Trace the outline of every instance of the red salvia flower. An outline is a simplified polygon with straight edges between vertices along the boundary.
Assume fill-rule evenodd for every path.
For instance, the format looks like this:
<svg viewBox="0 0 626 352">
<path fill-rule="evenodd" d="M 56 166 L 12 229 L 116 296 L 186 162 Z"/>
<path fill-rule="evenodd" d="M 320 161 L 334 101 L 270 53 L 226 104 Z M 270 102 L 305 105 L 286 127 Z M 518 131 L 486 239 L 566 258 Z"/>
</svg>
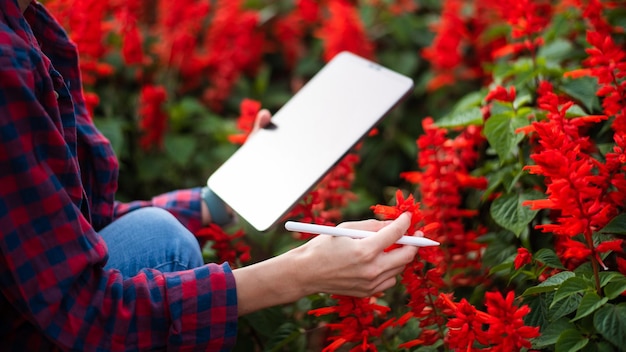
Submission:
<svg viewBox="0 0 626 352">
<path fill-rule="evenodd" d="M 518 248 L 516 257 L 514 261 L 514 266 L 516 270 L 520 269 L 523 266 L 532 262 L 532 256 L 530 252 L 525 247 L 521 247 L 519 248 Z"/>
<path fill-rule="evenodd" d="M 373 58 L 374 48 L 372 41 L 368 38 L 364 27 L 358 15 L 357 7 L 346 0 L 328 0 L 328 15 L 322 19 L 321 27 L 316 34 L 324 42 L 324 50 L 323 57 L 325 61 L 329 61 L 341 51 L 348 51 L 366 58 Z"/>
<path fill-rule="evenodd" d="M 113 16 L 118 28 L 116 28 L 122 40 L 122 45 L 121 50 L 122 56 L 126 64 L 142 64 L 144 60 L 143 43 L 143 37 L 139 28 L 139 20 L 143 14 L 143 5 L 141 1 L 137 0 L 127 0 L 122 3 L 116 4 L 112 6 Z"/>
<path fill-rule="evenodd" d="M 210 224 L 206 227 L 202 228 L 195 234 L 202 244 L 206 243 L 207 241 L 211 242 L 211 248 L 216 251 L 217 258 L 222 262 L 228 262 L 231 266 L 235 267 L 250 260 L 250 248 L 243 239 L 245 235 L 242 229 L 232 234 L 228 234 L 219 226 L 215 224 Z"/>
<path fill-rule="evenodd" d="M 602 265 L 602 261 L 593 245 L 592 234 L 606 225 L 617 213 L 617 205 L 613 203 L 610 188 L 612 175 L 608 173 L 606 166 L 586 152 L 595 150 L 589 138 L 580 135 L 580 127 L 593 123 L 596 119 L 575 118 L 571 119 L 566 118 L 566 113 L 572 103 L 568 101 L 561 104 L 562 100 L 553 93 L 550 86 L 544 82 L 540 88 L 539 106 L 548 112 L 546 121 L 533 123 L 541 148 L 531 156 L 537 165 L 529 168 L 530 172 L 544 176 L 547 189 L 548 200 L 532 200 L 524 203 L 534 209 L 552 209 L 558 212 L 556 223 L 537 225 L 538 229 L 568 237 L 566 246 L 557 246 L 563 259 L 578 264 L 589 259 L 590 255 Z M 585 242 L 580 244 L 570 238 L 580 234 L 584 236 Z"/>
<path fill-rule="evenodd" d="M 330 296 L 338 301 L 335 306 L 320 308 L 309 311 L 309 314 L 319 316 L 333 314 L 337 314 L 339 321 L 335 323 L 330 323 L 326 325 L 338 334 L 336 334 L 328 339 L 333 342 L 324 348 L 323 351 L 333 352 L 343 345 L 349 343 L 356 344 L 350 351 L 377 351 L 376 345 L 370 341 L 379 338 L 388 324 L 383 324 L 376 326 L 376 319 L 384 319 L 391 308 L 377 304 L 375 297 L 358 298 L 338 295 Z"/>
<path fill-rule="evenodd" d="M 488 312 L 483 312 L 477 309 L 464 299 L 455 304 L 448 295 L 444 294 L 439 295 L 439 299 L 448 309 L 447 313 L 452 316 L 447 323 L 449 329 L 445 340 L 453 351 L 497 351 L 502 352 L 519 351 L 523 348 L 531 348 L 530 340 L 539 336 L 539 327 L 526 326 L 523 319 L 530 311 L 529 306 L 518 307 L 514 305 L 515 296 L 511 290 L 504 298 L 500 292 L 489 292 L 485 294 L 485 304 Z"/>
<path fill-rule="evenodd" d="M 211 86 L 205 90 L 204 99 L 214 110 L 221 110 L 222 103 L 229 95 L 232 87 L 242 73 L 254 73 L 259 65 L 263 51 L 265 39 L 263 33 L 258 30 L 259 18 L 258 12 L 242 10 L 241 0 L 221 0 L 216 2 L 214 15 L 203 44 L 205 52 L 202 62 L 208 70 L 208 80 Z"/>
<path fill-rule="evenodd" d="M 306 33 L 306 24 L 302 14 L 296 7 L 292 12 L 285 16 L 278 19 L 274 25 L 274 33 L 278 41 L 281 43 L 280 48 L 283 54 L 283 56 L 288 67 L 293 68 L 298 60 L 303 55 L 304 49 L 303 39 Z"/>
<path fill-rule="evenodd" d="M 384 219 L 390 219 L 392 220 L 397 218 L 402 214 L 406 212 L 411 213 L 411 221 L 405 235 L 412 235 L 418 230 L 417 225 L 421 222 L 422 218 L 419 203 L 415 201 L 415 200 L 412 194 L 405 198 L 401 190 L 396 190 L 396 203 L 394 206 L 380 205 L 376 205 L 371 207 L 374 213 L 380 216 Z"/>
<path fill-rule="evenodd" d="M 489 92 L 485 98 L 485 102 L 491 102 L 492 100 L 496 100 L 506 102 L 513 102 L 516 97 L 516 93 L 515 86 L 511 86 L 508 92 L 504 87 L 500 86 L 495 86 L 497 87 Z"/>
<path fill-rule="evenodd" d="M 161 86 L 146 85 L 142 87 L 139 104 L 139 125 L 140 129 L 143 133 L 140 140 L 140 145 L 144 150 L 148 150 L 154 147 L 163 147 L 163 140 L 167 124 L 167 116 L 163 109 L 163 105 L 167 98 L 167 94 L 165 88 Z"/>
<path fill-rule="evenodd" d="M 464 222 L 466 218 L 476 216 L 475 212 L 461 209 L 463 188 L 477 186 L 483 188 L 487 185 L 486 179 L 469 176 L 469 170 L 473 165 L 478 156 L 477 147 L 485 141 L 477 128 L 472 125 L 452 139 L 447 138 L 448 131 L 436 127 L 432 119 L 427 118 L 422 121 L 424 133 L 417 141 L 419 151 L 418 160 L 422 171 L 403 173 L 402 177 L 419 186 L 417 194 L 421 195 L 423 222 L 428 225 L 420 229 L 441 243 L 443 246 L 421 248 L 419 258 L 405 268 L 401 279 L 409 296 L 409 304 L 414 318 L 419 320 L 421 333 L 414 341 L 420 341 L 425 345 L 433 344 L 441 337 L 439 327 L 446 323 L 436 299 L 440 291 L 452 285 L 472 285 L 484 280 L 484 275 L 480 274 L 482 265 L 480 258 L 484 245 L 477 243 L 478 231 L 467 230 Z M 449 281 L 442 279 L 449 276 Z"/>
<path fill-rule="evenodd" d="M 489 325 L 486 333 L 489 344 L 493 346 L 492 351 L 508 352 L 509 351 L 519 351 L 523 348 L 531 348 L 531 341 L 529 340 L 539 336 L 539 327 L 526 326 L 523 319 L 531 310 L 527 305 L 520 307 L 514 305 L 515 295 L 511 290 L 504 298 L 500 292 L 487 292 L 485 295 L 485 304 L 487 308 L 488 317 L 485 323 Z"/>
<path fill-rule="evenodd" d="M 477 342 L 483 345 L 487 345 L 489 341 L 485 331 L 483 331 L 483 326 L 490 317 L 484 313 L 478 310 L 463 298 L 459 303 L 454 303 L 446 294 L 441 294 L 439 298 L 451 311 L 453 317 L 449 319 L 446 325 L 449 329 L 445 340 L 450 348 L 455 351 L 480 351 L 473 346 Z"/>
<path fill-rule="evenodd" d="M 296 6 L 304 21 L 310 24 L 316 23 L 319 19 L 321 10 L 320 9 L 321 4 L 325 1 L 307 0 L 296 0 Z"/>
<path fill-rule="evenodd" d="M 433 65 L 433 69 L 436 73 L 436 77 L 429 82 L 429 89 L 434 90 L 440 87 L 454 83 L 457 77 L 454 72 L 460 67 L 463 60 L 463 51 L 462 44 L 467 35 L 464 21 L 461 17 L 461 9 L 464 5 L 462 0 L 446 0 L 443 4 L 441 18 L 433 28 L 432 28 L 436 35 L 431 45 L 422 51 L 422 56 L 426 59 Z"/>
<path fill-rule="evenodd" d="M 90 92 L 85 92 L 84 95 L 84 99 L 86 108 L 89 113 L 88 115 L 91 119 L 92 118 L 94 117 L 94 112 L 95 108 L 99 105 L 100 101 L 99 97 L 97 94 Z"/>
<path fill-rule="evenodd" d="M 231 143 L 238 144 L 243 144 L 246 140 L 253 129 L 256 118 L 258 114 L 262 107 L 261 102 L 251 99 L 243 99 L 240 104 L 240 115 L 237 119 L 237 128 L 242 132 L 235 135 L 230 135 L 228 138 Z"/>
<path fill-rule="evenodd" d="M 596 77 L 600 86 L 597 95 L 603 99 L 602 104 L 605 114 L 609 116 L 615 116 L 615 120 L 612 127 L 616 131 L 626 132 L 626 113 L 624 109 L 626 105 L 626 50 L 621 46 L 615 43 L 610 35 L 597 32 L 587 32 L 587 40 L 591 47 L 585 50 L 590 56 L 582 63 L 589 68 L 590 75 Z"/>
<path fill-rule="evenodd" d="M 203 22 L 210 12 L 210 2 L 198 0 L 187 0 L 184 6 L 168 0 L 160 0 L 157 9 L 157 21 L 153 30 L 154 34 L 158 39 L 152 49 L 166 67 L 178 70 L 181 76 L 181 90 L 185 91 L 200 86 L 203 78 L 206 74 L 206 64 L 203 58 L 202 46 L 199 42 L 199 38 L 204 34 Z"/>
</svg>

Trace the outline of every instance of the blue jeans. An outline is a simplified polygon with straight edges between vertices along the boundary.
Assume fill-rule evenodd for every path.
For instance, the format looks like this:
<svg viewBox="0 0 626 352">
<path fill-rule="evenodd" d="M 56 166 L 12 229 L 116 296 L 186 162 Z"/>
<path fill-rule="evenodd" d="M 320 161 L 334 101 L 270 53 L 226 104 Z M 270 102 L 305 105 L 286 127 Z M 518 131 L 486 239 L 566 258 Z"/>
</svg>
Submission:
<svg viewBox="0 0 626 352">
<path fill-rule="evenodd" d="M 159 208 L 149 207 L 135 210 L 123 216 L 110 224 L 99 232 L 107 244 L 109 256 L 105 269 L 117 269 L 126 277 L 135 276 L 141 269 L 150 268 L 165 272 L 179 271 L 194 268 L 204 264 L 200 247 L 195 236 L 184 227 L 171 213 Z"/>
</svg>

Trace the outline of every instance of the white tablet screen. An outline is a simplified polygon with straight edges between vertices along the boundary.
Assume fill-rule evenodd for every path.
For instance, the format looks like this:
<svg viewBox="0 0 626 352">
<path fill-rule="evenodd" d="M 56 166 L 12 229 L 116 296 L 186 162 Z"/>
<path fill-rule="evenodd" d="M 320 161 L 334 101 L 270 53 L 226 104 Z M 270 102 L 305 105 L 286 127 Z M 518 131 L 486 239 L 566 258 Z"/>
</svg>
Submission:
<svg viewBox="0 0 626 352">
<path fill-rule="evenodd" d="M 246 142 L 221 166 L 209 177 L 208 186 L 246 221 L 259 231 L 265 231 L 279 220 L 399 101 L 414 86 L 411 79 L 347 52 L 339 54 L 325 66 L 278 111 L 272 117 L 275 129 L 263 129 L 250 136 Z"/>
</svg>

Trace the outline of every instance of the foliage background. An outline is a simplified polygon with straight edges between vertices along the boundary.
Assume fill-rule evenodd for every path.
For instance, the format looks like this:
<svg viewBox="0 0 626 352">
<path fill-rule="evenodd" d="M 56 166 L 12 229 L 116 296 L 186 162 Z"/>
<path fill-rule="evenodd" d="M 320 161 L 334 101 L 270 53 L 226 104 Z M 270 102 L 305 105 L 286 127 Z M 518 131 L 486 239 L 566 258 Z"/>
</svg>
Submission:
<svg viewBox="0 0 626 352">
<path fill-rule="evenodd" d="M 396 288 L 364 303 L 323 295 L 309 296 L 291 305 L 272 308 L 241 318 L 238 350 L 373 350 L 516 350 L 531 347 L 544 350 L 614 350 L 626 347 L 626 310 L 621 293 L 626 289 L 624 256 L 620 238 L 626 233 L 623 211 L 623 159 L 606 178 L 610 180 L 598 197 L 609 211 L 604 219 L 594 220 L 585 186 L 599 187 L 595 177 L 606 174 L 605 161 L 622 152 L 621 131 L 614 121 L 621 121 L 626 106 L 625 5 L 622 1 L 577 0 L 549 1 L 431 0 L 217 1 L 45 0 L 46 6 L 59 18 L 79 47 L 86 93 L 96 124 L 112 142 L 121 164 L 119 200 L 144 199 L 173 189 L 201 186 L 214 169 L 238 148 L 232 136 L 249 132 L 249 120 L 260 105 L 274 112 L 336 52 L 348 49 L 413 78 L 416 84 L 411 96 L 385 118 L 374 135 L 368 137 L 318 189 L 323 202 L 305 205 L 298 215 L 313 214 L 309 221 L 330 222 L 371 217 L 373 204 L 394 204 L 397 189 L 419 201 L 410 208 L 423 219 L 420 229 L 445 244 L 441 252 L 420 251 L 422 257 Z M 247 265 L 292 248 L 307 238 L 277 230 L 260 235 L 244 223 L 225 232 L 212 228 L 197 234 L 205 240 L 206 260 L 229 260 L 235 265 Z M 579 124 L 567 130 L 578 160 L 594 160 L 591 175 L 570 173 L 578 185 L 551 195 L 548 167 L 528 169 L 544 146 L 530 123 L 555 120 L 560 115 Z M 582 215 L 569 217 L 591 221 L 584 230 L 566 236 L 543 232 L 537 225 L 558 224 L 567 212 L 558 202 L 581 202 Z M 377 319 L 355 325 L 335 310 L 328 314 L 308 314 L 310 310 L 346 306 L 348 313 L 371 307 L 366 315 Z M 488 292 L 515 293 L 515 301 L 501 301 L 503 312 L 497 313 Z M 550 106 L 548 89 L 540 89 L 542 81 L 550 82 L 559 98 Z M 605 61 L 590 62 L 591 46 L 598 48 Z M 499 326 L 528 332 L 525 336 L 495 329 Z M 535 326 L 542 330 L 539 338 L 523 328 Z M 385 315 L 372 306 L 374 302 L 389 309 Z M 597 32 L 601 38 L 591 41 L 588 32 Z M 422 226 L 429 223 L 440 223 L 439 229 Z M 575 254 L 562 241 L 579 249 Z M 561 112 L 568 99 L 574 104 Z M 614 75 L 603 83 L 602 75 Z M 552 203 L 532 202 L 548 198 Z"/>
</svg>

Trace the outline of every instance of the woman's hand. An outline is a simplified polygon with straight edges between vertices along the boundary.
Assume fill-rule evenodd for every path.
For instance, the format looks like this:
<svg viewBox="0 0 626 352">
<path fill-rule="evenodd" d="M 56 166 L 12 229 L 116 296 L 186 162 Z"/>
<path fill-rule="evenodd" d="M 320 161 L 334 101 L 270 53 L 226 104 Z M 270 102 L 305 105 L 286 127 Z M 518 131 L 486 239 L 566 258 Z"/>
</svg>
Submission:
<svg viewBox="0 0 626 352">
<path fill-rule="evenodd" d="M 270 123 L 271 119 L 271 113 L 266 109 L 261 109 L 257 114 L 253 128 L 251 132 L 251 135 L 260 129 L 265 127 Z"/>
<path fill-rule="evenodd" d="M 274 258 L 242 268 L 234 270 L 237 287 L 239 314 L 243 315 L 267 307 L 292 302 L 307 295 L 321 292 L 364 297 L 384 290 L 395 285 L 397 275 L 402 272 L 404 266 L 413 260 L 417 252 L 417 246 L 404 246 L 385 253 L 384 250 L 398 240 L 406 231 L 410 223 L 410 214 L 403 214 L 393 222 L 372 220 L 345 223 L 339 226 L 378 232 L 376 235 L 363 239 L 357 239 L 320 235 L 301 246 Z"/>
</svg>

